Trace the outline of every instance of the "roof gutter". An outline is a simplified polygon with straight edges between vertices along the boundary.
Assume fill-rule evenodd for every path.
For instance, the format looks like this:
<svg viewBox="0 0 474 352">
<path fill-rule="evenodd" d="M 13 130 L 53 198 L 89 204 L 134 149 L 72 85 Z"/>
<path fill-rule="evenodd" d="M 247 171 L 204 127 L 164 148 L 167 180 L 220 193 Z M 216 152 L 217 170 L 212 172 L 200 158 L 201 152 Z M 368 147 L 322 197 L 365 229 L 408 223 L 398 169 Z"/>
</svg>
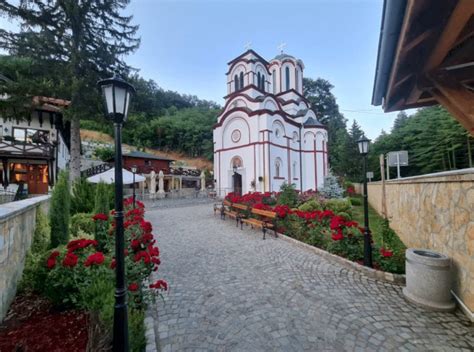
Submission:
<svg viewBox="0 0 474 352">
<path fill-rule="evenodd" d="M 391 72 L 396 49 L 404 17 L 407 0 L 385 0 L 384 2 L 381 27 L 378 49 L 378 53 L 373 91 L 372 100 L 372 105 L 376 106 L 381 105 L 387 91 L 387 87 Z"/>
</svg>

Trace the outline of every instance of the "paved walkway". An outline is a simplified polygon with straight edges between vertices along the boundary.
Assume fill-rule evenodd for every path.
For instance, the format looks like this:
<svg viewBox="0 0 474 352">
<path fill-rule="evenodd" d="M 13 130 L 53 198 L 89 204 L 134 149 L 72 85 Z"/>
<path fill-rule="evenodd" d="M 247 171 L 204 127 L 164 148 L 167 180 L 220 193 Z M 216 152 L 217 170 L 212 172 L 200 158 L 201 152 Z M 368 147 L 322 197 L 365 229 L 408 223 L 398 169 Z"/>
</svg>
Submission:
<svg viewBox="0 0 474 352">
<path fill-rule="evenodd" d="M 263 241 L 260 232 L 248 229 L 239 230 L 231 220 L 223 221 L 213 215 L 212 206 L 203 204 L 171 209 L 156 209 L 148 212 L 147 217 L 153 222 L 162 260 L 159 276 L 168 280 L 171 289 L 164 299 L 157 302 L 158 339 L 161 351 L 405 351 L 474 351 L 474 328 L 461 313 L 436 313 L 423 310 L 406 302 L 398 286 L 373 281 L 281 240 L 270 238 Z"/>
</svg>

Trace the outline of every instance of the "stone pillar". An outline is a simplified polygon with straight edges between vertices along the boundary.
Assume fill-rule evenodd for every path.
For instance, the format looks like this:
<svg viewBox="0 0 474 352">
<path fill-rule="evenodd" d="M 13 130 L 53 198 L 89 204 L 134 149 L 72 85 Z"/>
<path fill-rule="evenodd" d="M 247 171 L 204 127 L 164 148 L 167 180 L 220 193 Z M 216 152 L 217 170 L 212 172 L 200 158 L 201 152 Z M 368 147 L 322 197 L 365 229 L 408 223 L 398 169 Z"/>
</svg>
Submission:
<svg viewBox="0 0 474 352">
<path fill-rule="evenodd" d="M 164 198 L 165 194 L 164 187 L 164 175 L 162 170 L 161 169 L 158 175 L 159 180 L 158 183 L 158 198 Z"/>
<path fill-rule="evenodd" d="M 201 191 L 205 191 L 205 176 L 204 169 L 201 173 L 200 177 L 201 187 Z"/>
<path fill-rule="evenodd" d="M 151 199 L 152 198 L 154 198 L 156 191 L 156 174 L 154 170 L 152 170 L 150 174 L 150 187 L 149 191 Z"/>
</svg>

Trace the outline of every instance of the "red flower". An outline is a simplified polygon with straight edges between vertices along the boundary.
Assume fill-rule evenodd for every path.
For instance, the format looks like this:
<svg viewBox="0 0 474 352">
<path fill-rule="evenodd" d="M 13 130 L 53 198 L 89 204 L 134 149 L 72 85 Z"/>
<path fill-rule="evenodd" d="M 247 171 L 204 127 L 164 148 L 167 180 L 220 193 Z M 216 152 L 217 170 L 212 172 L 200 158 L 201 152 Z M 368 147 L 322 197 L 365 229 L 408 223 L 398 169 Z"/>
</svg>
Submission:
<svg viewBox="0 0 474 352">
<path fill-rule="evenodd" d="M 52 252 L 47 260 L 47 265 L 48 269 L 51 269 L 55 267 L 56 263 L 56 258 L 60 255 L 59 251 L 56 250 Z"/>
<path fill-rule="evenodd" d="M 107 215 L 103 213 L 99 213 L 95 215 L 94 215 L 92 219 L 95 221 L 99 220 L 104 221 L 108 221 L 108 215 Z"/>
<path fill-rule="evenodd" d="M 134 292 L 138 290 L 139 289 L 139 285 L 136 283 L 134 282 L 128 285 L 128 290 L 132 292 Z"/>
<path fill-rule="evenodd" d="M 134 261 L 136 262 L 140 262 L 142 257 L 145 263 L 146 264 L 150 263 L 151 259 L 150 255 L 145 251 L 141 251 L 137 253 L 136 253 L 134 257 Z"/>
<path fill-rule="evenodd" d="M 155 257 L 159 256 L 159 249 L 158 247 L 154 247 L 151 245 L 148 246 L 148 251 L 150 255 L 151 256 Z"/>
<path fill-rule="evenodd" d="M 343 232 L 336 232 L 338 233 L 333 233 L 332 235 L 332 239 L 335 241 L 339 241 L 344 239 L 344 237 L 342 233 Z"/>
<path fill-rule="evenodd" d="M 388 249 L 382 248 L 381 247 L 380 252 L 382 256 L 382 257 L 387 258 L 392 257 L 393 255 L 393 251 L 392 251 Z"/>
<path fill-rule="evenodd" d="M 79 239 L 77 240 L 73 240 L 71 241 L 67 244 L 68 252 L 73 252 L 79 249 L 81 249 L 85 248 L 89 246 L 94 246 L 94 247 L 98 245 L 98 242 L 95 240 L 83 239 Z"/>
<path fill-rule="evenodd" d="M 140 241 L 139 241 L 135 239 L 131 241 L 131 246 L 133 250 L 137 250 L 139 249 L 141 245 Z"/>
<path fill-rule="evenodd" d="M 158 289 L 162 289 L 166 291 L 168 289 L 168 285 L 166 281 L 162 280 L 157 280 L 155 283 L 150 285 L 149 287 L 152 288 Z"/>
<path fill-rule="evenodd" d="M 97 252 L 93 254 L 92 254 L 88 257 L 84 263 L 84 266 L 87 267 L 94 265 L 100 265 L 104 262 L 105 258 L 104 254 L 101 252 Z"/>
<path fill-rule="evenodd" d="M 152 226 L 150 222 L 142 220 L 140 224 L 140 226 L 143 230 L 146 233 L 150 233 L 152 230 Z"/>
<path fill-rule="evenodd" d="M 290 208 L 286 205 L 278 205 L 273 208 L 274 213 L 275 212 L 276 212 L 279 218 L 285 218 L 288 214 L 292 213 L 291 212 Z"/>
<path fill-rule="evenodd" d="M 111 269 L 115 269 L 116 267 L 116 260 L 114 259 L 112 259 L 110 266 Z"/>
<path fill-rule="evenodd" d="M 62 265 L 65 267 L 75 267 L 77 264 L 78 260 L 78 256 L 75 254 L 71 252 L 68 252 L 64 258 L 62 262 Z"/>
</svg>

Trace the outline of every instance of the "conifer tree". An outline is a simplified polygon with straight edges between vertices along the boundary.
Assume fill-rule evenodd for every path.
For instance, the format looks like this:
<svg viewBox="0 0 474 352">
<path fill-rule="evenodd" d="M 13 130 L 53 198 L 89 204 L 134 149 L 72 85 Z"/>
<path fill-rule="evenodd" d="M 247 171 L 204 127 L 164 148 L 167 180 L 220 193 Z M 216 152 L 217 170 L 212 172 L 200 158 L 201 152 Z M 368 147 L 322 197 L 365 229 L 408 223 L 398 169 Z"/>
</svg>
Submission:
<svg viewBox="0 0 474 352">
<path fill-rule="evenodd" d="M 129 0 L 112 0 L 108 1 L 90 0 L 26 0 L 14 1 L 0 0 L 0 13 L 18 21 L 22 29 L 18 32 L 0 30 L 0 47 L 8 51 L 10 55 L 22 58 L 30 58 L 40 65 L 45 72 L 52 71 L 56 74 L 51 78 L 56 88 L 57 97 L 71 100 L 71 104 L 65 111 L 65 116 L 71 120 L 71 152 L 70 175 L 72 181 L 80 176 L 80 120 L 99 115 L 100 107 L 100 99 L 96 87 L 97 80 L 110 75 L 114 71 L 124 74 L 128 73 L 129 68 L 121 56 L 134 51 L 138 48 L 140 40 L 135 36 L 139 26 L 131 24 L 132 16 L 121 15 L 121 11 L 129 4 Z M 41 95 L 44 93 L 36 90 L 35 95 Z"/>
<path fill-rule="evenodd" d="M 70 208 L 70 195 L 68 177 L 68 173 L 64 171 L 59 174 L 58 180 L 54 188 L 51 199 L 50 211 L 51 247 L 56 247 L 62 244 L 66 244 L 69 238 Z"/>
</svg>

